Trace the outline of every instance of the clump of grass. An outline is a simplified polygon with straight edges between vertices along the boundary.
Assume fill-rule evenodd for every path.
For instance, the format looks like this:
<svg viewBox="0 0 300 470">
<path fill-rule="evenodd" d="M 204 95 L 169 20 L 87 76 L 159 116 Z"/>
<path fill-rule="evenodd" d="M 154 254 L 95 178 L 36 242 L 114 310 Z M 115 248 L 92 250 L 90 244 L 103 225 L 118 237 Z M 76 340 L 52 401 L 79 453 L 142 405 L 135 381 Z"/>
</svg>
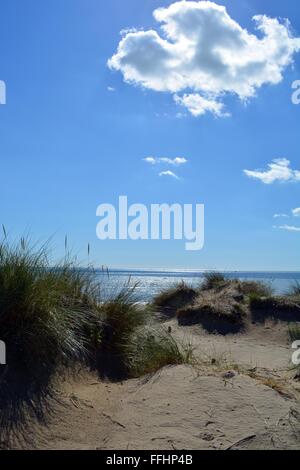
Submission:
<svg viewBox="0 0 300 470">
<path fill-rule="evenodd" d="M 106 301 L 99 307 L 98 314 L 99 322 L 95 326 L 93 337 L 98 336 L 98 342 L 96 345 L 96 366 L 101 374 L 115 379 L 124 378 L 127 373 L 127 367 L 126 352 L 128 344 L 138 328 L 144 326 L 147 322 L 150 315 L 151 311 L 138 304 L 135 298 L 135 291 L 136 285 L 126 284 L 115 297 Z"/>
<path fill-rule="evenodd" d="M 264 282 L 260 281 L 241 281 L 240 284 L 240 289 L 243 294 L 246 295 L 254 297 L 254 296 L 259 297 L 268 297 L 272 296 L 273 292 L 273 291 L 272 287 L 268 284 Z"/>
<path fill-rule="evenodd" d="M 175 340 L 173 336 L 163 329 L 146 329 L 138 331 L 127 346 L 126 356 L 127 354 L 127 365 L 130 376 L 135 377 L 140 377 L 144 375 L 151 374 L 166 366 L 185 364 L 192 364 L 194 359 L 193 353 L 193 349 L 191 345 L 180 344 Z"/>
<path fill-rule="evenodd" d="M 21 242 L 12 246 L 5 239 L 0 245 L 0 339 L 5 342 L 7 353 L 7 364 L 1 378 L 0 393 L 1 425 L 6 420 L 12 425 L 24 417 L 24 406 L 27 405 L 36 415 L 40 415 L 43 398 L 51 395 L 51 383 L 53 377 L 60 367 L 85 357 L 87 337 L 83 334 L 95 311 L 96 292 L 92 277 L 88 272 L 78 270 L 72 262 L 66 261 L 54 269 L 50 266 L 45 247 L 35 249 L 31 247 L 22 238 Z"/>
<path fill-rule="evenodd" d="M 218 288 L 226 283 L 226 279 L 224 275 L 222 273 L 213 271 L 212 272 L 208 272 L 204 274 L 204 278 L 203 282 L 200 286 L 201 290 L 207 290 L 214 289 Z"/>
<path fill-rule="evenodd" d="M 197 291 L 187 285 L 182 281 L 182 282 L 170 289 L 164 291 L 159 294 L 154 298 L 153 303 L 154 307 L 158 307 L 160 309 L 165 313 L 169 311 L 170 314 L 174 313 L 177 309 L 182 307 L 190 303 L 194 300 L 197 295 Z"/>
</svg>

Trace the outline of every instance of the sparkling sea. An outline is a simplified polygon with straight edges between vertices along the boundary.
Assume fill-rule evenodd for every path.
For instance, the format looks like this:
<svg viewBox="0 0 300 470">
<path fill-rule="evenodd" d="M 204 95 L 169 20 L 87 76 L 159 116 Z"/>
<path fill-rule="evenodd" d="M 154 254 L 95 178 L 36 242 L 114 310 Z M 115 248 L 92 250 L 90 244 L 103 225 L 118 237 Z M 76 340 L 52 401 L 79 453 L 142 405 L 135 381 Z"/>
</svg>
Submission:
<svg viewBox="0 0 300 470">
<path fill-rule="evenodd" d="M 200 285 L 203 280 L 203 272 L 190 271 L 186 270 L 182 271 L 148 270 L 118 270 L 115 269 L 107 271 L 97 271 L 97 274 L 101 279 L 103 283 L 103 290 L 109 295 L 117 292 L 130 280 L 131 284 L 137 283 L 135 294 L 136 300 L 140 302 L 149 302 L 160 291 L 173 286 L 182 280 L 189 285 L 196 287 Z M 285 294 L 293 284 L 300 283 L 300 272 L 272 272 L 228 271 L 223 273 L 227 279 L 238 278 L 242 280 L 252 280 L 263 281 L 273 287 L 275 294 Z"/>
</svg>

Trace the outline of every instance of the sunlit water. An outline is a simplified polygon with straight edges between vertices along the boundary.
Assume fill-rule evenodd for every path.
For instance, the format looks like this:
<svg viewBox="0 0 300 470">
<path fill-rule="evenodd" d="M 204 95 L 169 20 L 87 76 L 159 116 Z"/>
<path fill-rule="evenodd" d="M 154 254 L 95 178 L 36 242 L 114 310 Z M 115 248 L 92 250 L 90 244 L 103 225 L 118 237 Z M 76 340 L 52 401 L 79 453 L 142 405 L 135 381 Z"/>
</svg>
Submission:
<svg viewBox="0 0 300 470">
<path fill-rule="evenodd" d="M 197 287 L 203 282 L 203 272 L 183 271 L 157 271 L 135 270 L 112 270 L 108 272 L 97 271 L 97 275 L 101 278 L 103 286 L 103 292 L 109 295 L 118 292 L 130 280 L 131 285 L 136 283 L 135 296 L 138 302 L 148 302 L 159 292 L 175 285 L 182 280 L 190 286 Z M 286 294 L 293 284 L 300 283 L 300 272 L 249 272 L 237 271 L 235 272 L 228 272 L 224 273 L 225 277 L 229 278 L 238 278 L 242 280 L 252 280 L 263 281 L 272 287 L 276 294 Z"/>
</svg>

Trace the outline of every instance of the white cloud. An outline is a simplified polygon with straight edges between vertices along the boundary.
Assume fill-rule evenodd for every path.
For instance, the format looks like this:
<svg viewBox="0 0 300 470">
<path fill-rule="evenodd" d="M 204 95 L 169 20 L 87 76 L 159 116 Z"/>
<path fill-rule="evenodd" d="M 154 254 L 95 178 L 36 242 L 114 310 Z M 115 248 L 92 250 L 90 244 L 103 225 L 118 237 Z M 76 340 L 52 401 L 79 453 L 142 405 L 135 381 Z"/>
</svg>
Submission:
<svg viewBox="0 0 300 470">
<path fill-rule="evenodd" d="M 244 172 L 248 177 L 258 179 L 266 184 L 271 184 L 276 181 L 285 182 L 295 182 L 300 181 L 300 171 L 291 169 L 290 166 L 290 161 L 284 158 L 272 160 L 272 163 L 268 164 L 268 170 L 244 170 Z"/>
<path fill-rule="evenodd" d="M 108 86 L 107 89 L 107 91 L 112 92 L 116 91 L 114 90 L 116 89 L 110 86 Z"/>
<path fill-rule="evenodd" d="M 177 95 L 173 96 L 176 103 L 183 106 L 187 108 L 190 113 L 195 117 L 198 117 L 205 114 L 208 111 L 218 117 L 227 117 L 231 114 L 224 112 L 224 104 L 213 99 L 208 99 L 204 98 L 199 94 L 185 94 L 181 97 Z"/>
<path fill-rule="evenodd" d="M 288 215 L 283 213 L 281 214 L 275 214 L 274 213 L 273 218 L 287 218 L 290 216 Z"/>
<path fill-rule="evenodd" d="M 117 51 L 108 61 L 109 67 L 122 73 L 126 82 L 139 85 L 152 90 L 173 93 L 177 103 L 185 106 L 195 117 L 210 112 L 218 116 L 224 115 L 223 104 L 219 100 L 226 94 L 234 94 L 244 101 L 252 97 L 263 84 L 277 84 L 282 80 L 284 69 L 293 62 L 293 55 L 300 50 L 300 38 L 293 36 L 288 20 L 281 20 L 261 15 L 252 17 L 258 34 L 251 33 L 230 17 L 225 7 L 210 1 L 178 1 L 166 7 L 156 9 L 153 14 L 156 21 L 160 24 L 162 32 L 154 30 L 139 31 L 134 29 L 124 32 Z"/>
<path fill-rule="evenodd" d="M 155 165 L 157 163 L 156 158 L 152 157 L 147 157 L 143 159 L 144 161 L 152 165 Z"/>
<path fill-rule="evenodd" d="M 169 170 L 165 171 L 163 171 L 159 173 L 159 175 L 160 177 L 165 176 L 171 177 L 177 179 L 179 179 L 179 177 L 173 172 Z"/>
<path fill-rule="evenodd" d="M 289 225 L 281 225 L 283 226 L 279 226 L 278 228 L 283 230 L 295 232 L 300 232 L 300 227 L 293 226 Z"/>
<path fill-rule="evenodd" d="M 298 208 L 296 208 L 292 210 L 293 216 L 298 217 L 300 217 L 300 207 Z"/>
<path fill-rule="evenodd" d="M 183 164 L 187 163 L 187 159 L 186 159 L 183 157 L 177 157 L 173 159 L 165 157 L 159 158 L 160 162 L 165 163 L 170 165 L 179 166 Z"/>
<path fill-rule="evenodd" d="M 168 165 L 179 166 L 183 164 L 187 163 L 188 160 L 183 157 L 170 158 L 166 157 L 147 157 L 143 159 L 143 160 L 150 164 L 155 165 L 155 164 L 164 163 Z"/>
</svg>

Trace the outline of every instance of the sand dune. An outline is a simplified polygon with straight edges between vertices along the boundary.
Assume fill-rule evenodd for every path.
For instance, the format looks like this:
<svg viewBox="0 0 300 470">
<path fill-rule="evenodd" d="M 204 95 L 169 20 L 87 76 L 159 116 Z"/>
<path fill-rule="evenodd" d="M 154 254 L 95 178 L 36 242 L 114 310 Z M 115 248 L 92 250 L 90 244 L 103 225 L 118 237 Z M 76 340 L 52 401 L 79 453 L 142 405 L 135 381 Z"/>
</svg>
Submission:
<svg viewBox="0 0 300 470">
<path fill-rule="evenodd" d="M 102 383 L 97 377 L 85 373 L 71 384 L 67 382 L 60 387 L 61 404 L 56 406 L 47 426 L 33 425 L 30 433 L 31 443 L 23 444 L 27 448 L 52 449 L 262 449 L 298 449 L 300 441 L 300 383 L 293 380 L 289 367 L 291 350 L 287 337 L 286 325 L 276 324 L 252 326 L 247 333 L 227 336 L 208 335 L 199 327 L 182 328 L 174 320 L 167 323 L 176 337 L 190 339 L 196 347 L 201 361 L 197 367 L 183 366 L 166 367 L 150 378 L 129 380 L 122 383 Z"/>
</svg>

